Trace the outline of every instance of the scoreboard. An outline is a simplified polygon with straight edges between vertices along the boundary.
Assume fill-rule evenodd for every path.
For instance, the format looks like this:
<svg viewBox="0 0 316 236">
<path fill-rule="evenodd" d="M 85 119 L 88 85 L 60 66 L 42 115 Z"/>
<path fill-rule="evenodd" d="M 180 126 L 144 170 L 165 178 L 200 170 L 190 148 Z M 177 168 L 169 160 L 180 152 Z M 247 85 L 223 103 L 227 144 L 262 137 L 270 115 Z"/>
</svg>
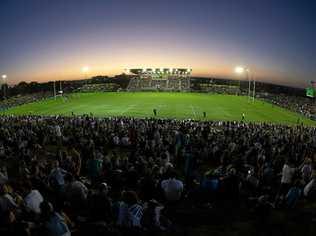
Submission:
<svg viewBox="0 0 316 236">
<path fill-rule="evenodd" d="M 313 98 L 316 97 L 316 89 L 312 87 L 308 87 L 307 89 L 306 87 L 306 96 L 309 97 Z"/>
</svg>

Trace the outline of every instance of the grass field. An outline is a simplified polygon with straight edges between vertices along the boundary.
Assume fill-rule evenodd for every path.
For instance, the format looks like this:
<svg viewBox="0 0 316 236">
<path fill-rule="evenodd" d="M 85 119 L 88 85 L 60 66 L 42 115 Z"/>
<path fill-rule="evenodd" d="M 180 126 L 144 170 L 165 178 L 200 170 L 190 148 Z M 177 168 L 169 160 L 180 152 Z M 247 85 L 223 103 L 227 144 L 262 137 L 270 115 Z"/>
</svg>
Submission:
<svg viewBox="0 0 316 236">
<path fill-rule="evenodd" d="M 58 114 L 62 115 L 81 114 L 87 114 L 92 113 L 96 116 L 121 116 L 144 117 L 152 117 L 154 107 L 158 112 L 157 118 L 175 118 L 184 119 L 189 118 L 199 120 L 203 120 L 203 112 L 206 111 L 206 120 L 241 120 L 242 113 L 245 113 L 245 121 L 260 122 L 266 122 L 290 124 L 296 124 L 298 119 L 305 124 L 310 125 L 316 125 L 316 122 L 304 118 L 300 115 L 274 105 L 259 100 L 249 102 L 247 97 L 227 95 L 218 95 L 191 93 L 169 93 L 143 92 L 129 93 L 125 92 L 119 93 L 114 92 L 112 93 L 84 93 L 68 95 L 68 98 L 47 99 L 39 102 L 31 103 L 12 108 L 1 114 L 10 114 L 21 115 L 25 114 L 48 115 L 53 115 Z"/>
</svg>

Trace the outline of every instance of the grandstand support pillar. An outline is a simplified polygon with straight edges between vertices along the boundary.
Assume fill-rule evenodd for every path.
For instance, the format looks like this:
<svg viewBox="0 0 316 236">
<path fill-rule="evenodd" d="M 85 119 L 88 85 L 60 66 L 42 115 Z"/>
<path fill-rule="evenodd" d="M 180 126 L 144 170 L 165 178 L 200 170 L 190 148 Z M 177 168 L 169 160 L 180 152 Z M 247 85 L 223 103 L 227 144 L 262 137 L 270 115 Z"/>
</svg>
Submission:
<svg viewBox="0 0 316 236">
<path fill-rule="evenodd" d="M 168 76 L 166 83 L 166 87 L 168 90 L 169 86 L 169 78 Z"/>
</svg>

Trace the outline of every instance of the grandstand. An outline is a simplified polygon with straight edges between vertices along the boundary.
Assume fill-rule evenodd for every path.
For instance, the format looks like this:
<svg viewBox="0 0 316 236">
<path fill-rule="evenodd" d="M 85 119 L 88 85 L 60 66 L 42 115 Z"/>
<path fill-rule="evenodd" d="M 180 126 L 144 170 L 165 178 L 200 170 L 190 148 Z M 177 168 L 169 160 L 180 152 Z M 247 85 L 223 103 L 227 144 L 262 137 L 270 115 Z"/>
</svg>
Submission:
<svg viewBox="0 0 316 236">
<path fill-rule="evenodd" d="M 190 80 L 192 69 L 178 68 L 149 68 L 145 69 L 131 69 L 126 71 L 136 76 L 131 79 L 127 88 L 128 91 L 145 91 L 143 90 L 152 91 L 190 91 Z"/>
</svg>

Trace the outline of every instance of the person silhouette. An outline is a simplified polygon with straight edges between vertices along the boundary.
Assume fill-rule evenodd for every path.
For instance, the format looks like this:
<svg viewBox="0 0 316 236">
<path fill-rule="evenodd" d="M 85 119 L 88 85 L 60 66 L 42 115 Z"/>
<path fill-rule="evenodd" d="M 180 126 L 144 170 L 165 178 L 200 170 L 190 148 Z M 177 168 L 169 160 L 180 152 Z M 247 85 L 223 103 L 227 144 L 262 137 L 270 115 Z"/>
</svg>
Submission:
<svg viewBox="0 0 316 236">
<path fill-rule="evenodd" d="M 246 120 L 245 119 L 245 115 L 246 114 L 242 113 L 242 121 Z"/>
</svg>

